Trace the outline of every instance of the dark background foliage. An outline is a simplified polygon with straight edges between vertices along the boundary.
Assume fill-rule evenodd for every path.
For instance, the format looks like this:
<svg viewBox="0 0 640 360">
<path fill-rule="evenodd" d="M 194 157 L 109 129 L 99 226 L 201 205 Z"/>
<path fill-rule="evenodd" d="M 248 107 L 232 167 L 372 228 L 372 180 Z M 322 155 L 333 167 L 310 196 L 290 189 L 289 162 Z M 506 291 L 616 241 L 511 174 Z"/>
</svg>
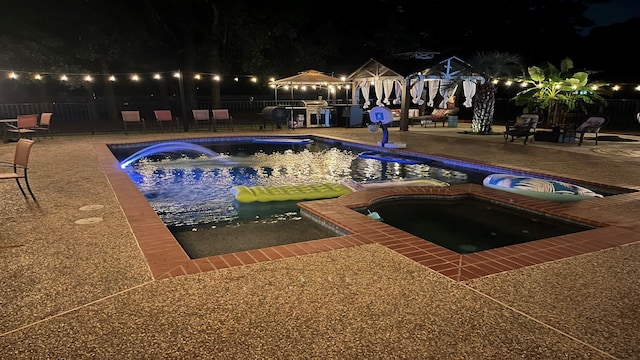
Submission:
<svg viewBox="0 0 640 360">
<path fill-rule="evenodd" d="M 640 31 L 640 19 L 636 18 L 620 24 L 595 28 L 584 37 L 583 32 L 597 24 L 584 15 L 590 4 L 608 2 L 608 0 L 531 0 L 503 1 L 491 0 L 474 2 L 409 0 L 401 1 L 380 0 L 345 2 L 278 1 L 150 0 L 63 0 L 59 1 L 34 0 L 6 3 L 0 15 L 4 29 L 0 36 L 0 70 L 9 70 L 57 74 L 62 73 L 124 74 L 176 70 L 221 74 L 227 76 L 254 74 L 262 78 L 265 86 L 267 77 L 285 77 L 311 68 L 337 75 L 347 75 L 370 58 L 381 59 L 401 52 L 429 50 L 466 59 L 481 51 L 502 51 L 521 55 L 529 66 L 546 62 L 559 63 L 565 56 L 573 59 L 577 69 L 597 70 L 596 78 L 607 81 L 640 81 L 640 72 L 634 63 L 633 44 L 624 42 Z M 80 80 L 66 85 L 83 87 Z"/>
</svg>

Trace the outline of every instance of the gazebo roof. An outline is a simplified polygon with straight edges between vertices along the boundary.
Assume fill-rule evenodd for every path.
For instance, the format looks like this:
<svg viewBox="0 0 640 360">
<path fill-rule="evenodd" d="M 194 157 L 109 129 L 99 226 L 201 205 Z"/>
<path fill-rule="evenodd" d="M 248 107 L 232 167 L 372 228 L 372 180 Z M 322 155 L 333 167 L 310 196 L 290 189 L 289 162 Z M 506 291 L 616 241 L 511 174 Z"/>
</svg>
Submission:
<svg viewBox="0 0 640 360">
<path fill-rule="evenodd" d="M 276 85 L 333 85 L 346 84 L 347 82 L 335 77 L 327 75 L 319 71 L 315 70 L 307 70 L 296 75 L 272 81 L 271 84 Z"/>
<path fill-rule="evenodd" d="M 430 78 L 443 78 L 451 75 L 470 67 L 467 63 L 461 59 L 455 56 L 443 57 L 426 59 L 406 58 L 402 58 L 394 57 L 380 61 L 372 58 L 354 72 L 348 76 L 347 80 L 352 81 L 356 81 L 360 79 L 364 79 L 377 77 L 381 79 L 396 79 L 401 80 L 405 78 L 412 77 L 420 73 Z"/>
</svg>

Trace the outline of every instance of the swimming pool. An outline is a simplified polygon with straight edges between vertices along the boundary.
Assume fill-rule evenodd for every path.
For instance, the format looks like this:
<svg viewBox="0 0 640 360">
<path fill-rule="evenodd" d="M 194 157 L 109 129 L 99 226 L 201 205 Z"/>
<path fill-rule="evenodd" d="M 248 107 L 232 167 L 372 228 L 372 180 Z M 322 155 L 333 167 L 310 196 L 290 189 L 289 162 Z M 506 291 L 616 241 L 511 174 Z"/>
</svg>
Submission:
<svg viewBox="0 0 640 360">
<path fill-rule="evenodd" d="M 301 138 L 263 137 L 240 137 L 198 138 L 183 140 L 195 146 L 203 146 L 215 154 L 214 158 L 191 151 L 159 151 L 141 157 L 123 169 L 179 243 L 192 259 L 242 250 L 261 248 L 260 241 L 268 247 L 348 234 L 336 226 L 304 217 L 296 201 L 284 201 L 241 203 L 234 198 L 233 187 L 239 185 L 254 186 L 258 185 L 273 186 L 346 181 L 361 184 L 369 184 L 420 179 L 443 181 L 451 185 L 471 183 L 481 185 L 484 178 L 491 173 L 526 174 L 512 169 L 469 163 L 460 160 L 414 153 L 408 151 L 389 149 L 314 136 Z M 120 162 L 138 152 L 151 147 L 161 147 L 170 141 L 128 144 L 112 144 L 107 147 Z M 582 184 L 606 196 L 623 193 L 629 190 L 616 188 L 598 188 L 590 184 Z M 294 230 L 301 225 L 304 231 Z M 568 182 L 573 180 L 557 178 Z"/>
<path fill-rule="evenodd" d="M 360 157 L 361 153 L 372 148 L 313 137 L 312 141 L 289 142 L 257 141 L 253 138 L 214 138 L 192 139 L 188 141 L 216 152 L 220 157 L 213 158 L 191 151 L 181 151 L 175 148 L 150 154 L 126 166 L 124 170 L 161 218 L 166 225 L 173 227 L 189 226 L 200 224 L 215 226 L 261 221 L 266 222 L 283 221 L 292 218 L 291 213 L 298 210 L 297 201 L 283 201 L 242 203 L 237 201 L 232 190 L 236 186 L 277 186 L 347 182 L 359 184 L 418 179 L 434 179 L 451 184 L 465 183 L 474 179 L 481 181 L 483 174 L 472 170 L 465 172 L 434 165 L 434 161 L 405 154 L 396 154 L 406 159 L 414 158 L 414 163 L 406 164 L 390 161 Z M 136 152 L 159 143 L 140 143 L 136 144 L 108 145 L 120 162 Z"/>
</svg>

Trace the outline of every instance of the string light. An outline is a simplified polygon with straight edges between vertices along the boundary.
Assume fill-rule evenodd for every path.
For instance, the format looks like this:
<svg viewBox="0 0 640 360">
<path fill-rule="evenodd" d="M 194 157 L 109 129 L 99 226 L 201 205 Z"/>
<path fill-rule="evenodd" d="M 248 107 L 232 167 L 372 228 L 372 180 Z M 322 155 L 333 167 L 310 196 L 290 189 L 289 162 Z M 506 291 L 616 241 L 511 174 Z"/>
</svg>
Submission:
<svg viewBox="0 0 640 360">
<path fill-rule="evenodd" d="M 3 72 L 8 79 L 18 80 L 23 77 L 39 81 L 43 80 L 47 77 L 55 78 L 63 82 L 70 81 L 72 77 L 88 82 L 95 82 L 96 78 L 101 76 L 111 82 L 116 82 L 118 77 L 127 78 L 134 82 L 142 81 L 145 76 L 158 80 L 163 78 L 163 72 L 145 73 L 140 74 L 134 73 L 104 74 L 97 73 L 93 74 L 64 74 L 51 72 L 19 71 L 0 69 L 0 76 Z M 592 85 L 591 89 L 595 91 L 601 89 L 608 88 L 613 91 L 620 91 L 624 88 L 630 88 L 636 91 L 640 92 L 640 84 L 624 83 L 619 83 L 614 85 L 604 84 L 600 84 Z M 219 74 L 209 73 L 189 73 L 196 80 L 202 80 L 206 74 L 213 81 L 222 81 L 223 77 Z M 230 76 L 235 82 L 239 83 L 241 78 L 247 78 L 250 83 L 259 83 L 259 77 L 254 75 L 232 75 Z M 506 86 L 512 86 L 514 81 L 510 79 L 492 79 L 494 85 L 504 84 Z M 270 87 L 274 88 L 275 77 L 268 78 Z M 179 79 L 182 76 L 180 71 L 175 71 L 172 76 Z M 345 84 L 337 88 L 338 90 L 345 89 L 350 89 L 351 85 Z M 529 86 L 529 82 L 520 82 L 520 87 L 525 87 Z M 556 83 L 553 88 L 559 89 L 564 85 L 561 83 Z M 340 81 L 347 81 L 346 76 L 339 76 Z M 315 90 L 323 85 L 315 85 L 310 88 Z M 539 88 L 542 84 L 535 84 Z M 285 85 L 284 89 L 290 88 Z M 297 85 L 294 89 L 298 89 Z M 573 89 L 576 86 L 572 85 Z"/>
</svg>

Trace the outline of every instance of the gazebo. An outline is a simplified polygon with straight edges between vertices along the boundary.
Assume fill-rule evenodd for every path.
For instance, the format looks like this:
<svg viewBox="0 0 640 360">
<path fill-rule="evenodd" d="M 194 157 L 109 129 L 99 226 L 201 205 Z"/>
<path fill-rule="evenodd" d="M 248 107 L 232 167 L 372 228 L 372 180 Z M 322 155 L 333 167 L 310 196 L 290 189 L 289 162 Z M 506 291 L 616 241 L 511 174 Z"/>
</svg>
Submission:
<svg viewBox="0 0 640 360">
<path fill-rule="evenodd" d="M 348 86 L 348 82 L 326 74 L 316 70 L 307 70 L 296 75 L 276 80 L 270 82 L 270 86 L 274 88 L 275 98 L 277 103 L 277 92 L 279 88 L 289 88 L 291 92 L 291 96 L 292 104 L 286 108 L 290 113 L 290 120 L 297 122 L 303 122 L 305 127 L 310 127 L 329 126 L 331 116 L 330 115 L 333 110 L 333 106 L 320 97 L 316 100 L 315 99 L 301 100 L 301 105 L 294 104 L 294 89 L 309 86 L 315 88 L 326 88 L 327 92 L 327 99 L 335 99 L 335 89 L 344 86 Z M 296 126 L 293 121 L 291 126 Z"/>
<path fill-rule="evenodd" d="M 274 89 L 276 101 L 277 101 L 277 89 L 288 87 L 291 91 L 291 98 L 293 101 L 293 92 L 294 88 L 307 86 L 318 87 L 322 87 L 326 88 L 328 93 L 327 97 L 330 98 L 330 91 L 332 87 L 343 86 L 347 86 L 349 82 L 323 73 L 316 70 L 309 70 L 298 73 L 299 74 L 284 78 L 275 80 L 270 82 L 270 86 Z"/>
<path fill-rule="evenodd" d="M 352 96 L 352 104 L 359 104 L 361 93 L 364 99 L 363 108 L 367 109 L 371 106 L 401 105 L 400 130 L 408 130 L 409 118 L 409 109 L 412 103 L 422 107 L 425 96 L 429 107 L 446 107 L 447 102 L 454 98 L 457 88 L 450 90 L 448 85 L 453 78 L 471 66 L 456 56 L 437 58 L 438 52 L 413 52 L 402 54 L 382 62 L 372 58 L 346 78 L 354 84 Z M 464 84 L 465 106 L 470 107 L 472 98 L 475 93 L 475 82 L 471 79 L 465 79 Z M 376 104 L 371 104 L 369 93 L 372 86 L 375 92 Z M 433 102 L 439 94 L 441 100 L 438 105 Z M 423 95 L 425 87 L 429 92 Z"/>
</svg>

